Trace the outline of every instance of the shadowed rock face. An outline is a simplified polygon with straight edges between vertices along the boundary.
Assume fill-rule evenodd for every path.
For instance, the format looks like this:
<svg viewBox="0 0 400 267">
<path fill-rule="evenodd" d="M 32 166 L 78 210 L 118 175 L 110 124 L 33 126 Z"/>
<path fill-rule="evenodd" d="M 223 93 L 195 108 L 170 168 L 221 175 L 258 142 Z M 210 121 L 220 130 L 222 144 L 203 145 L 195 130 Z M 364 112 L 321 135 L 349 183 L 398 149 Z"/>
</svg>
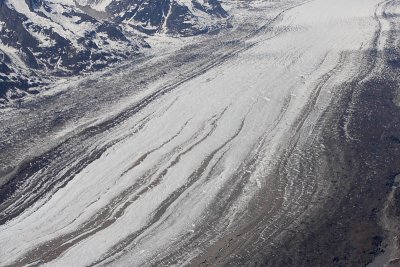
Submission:
<svg viewBox="0 0 400 267">
<path fill-rule="evenodd" d="M 229 16 L 217 0 L 206 0 L 178 1 L 164 0 L 160 1 L 154 0 L 125 0 L 123 1 L 114 1 L 106 7 L 107 12 L 114 14 L 118 14 L 114 19 L 118 22 L 125 22 L 132 25 L 138 29 L 147 33 L 164 32 L 180 35 L 193 35 L 206 32 L 212 29 L 220 27 L 225 24 L 221 23 L 219 19 Z"/>
<path fill-rule="evenodd" d="M 74 75 L 86 71 L 97 70 L 117 61 L 124 59 L 137 52 L 140 41 L 137 37 L 127 38 L 121 27 L 114 23 L 106 21 L 99 21 L 75 8 L 57 4 L 47 3 L 40 0 L 26 0 L 26 4 L 30 11 L 25 14 L 8 2 L 0 2 L 0 51 L 4 56 L 0 63 L 2 65 L 0 87 L 0 97 L 7 99 L 18 98 L 24 95 L 27 89 L 40 85 L 47 80 L 45 76 L 61 76 Z M 79 30 L 82 26 L 87 30 Z M 115 45 L 121 47 L 116 49 Z"/>
<path fill-rule="evenodd" d="M 8 7 L 4 2 L 0 2 L 0 42 L 7 46 L 13 46 L 20 51 L 21 57 L 24 59 L 25 65 L 33 70 L 38 68 L 38 64 L 31 51 L 32 47 L 38 46 L 39 42 L 34 38 L 32 36 L 22 24 L 27 19 L 23 15 Z M 0 98 L 5 98 L 7 91 L 12 88 L 19 88 L 25 90 L 35 83 L 32 80 L 32 75 L 34 78 L 34 72 L 24 72 L 21 68 L 21 66 L 15 66 L 12 62 L 11 58 L 5 52 L 0 49 Z M 25 95 L 25 93 L 17 92 L 9 97 L 16 97 Z M 31 79 L 28 78 L 30 74 Z"/>
<path fill-rule="evenodd" d="M 33 11 L 43 5 L 45 3 L 41 0 L 25 0 L 26 3 L 31 11 Z"/>
<path fill-rule="evenodd" d="M 203 33 L 219 28 L 224 25 L 218 22 L 227 16 L 218 1 L 194 1 L 183 4 L 175 1 L 135 0 L 113 1 L 102 11 L 96 7 L 104 1 L 66 1 L 62 3 L 49 0 L 26 0 L 19 2 L 9 0 L 0 2 L 0 53 L 6 56 L 0 57 L 0 106 L 13 98 L 19 98 L 30 92 L 29 88 L 48 83 L 55 77 L 76 75 L 80 73 L 101 69 L 114 63 L 128 58 L 138 53 L 140 47 L 148 47 L 143 38 L 132 32 L 132 28 L 139 30 L 147 34 L 152 34 L 157 32 L 185 36 Z"/>
</svg>

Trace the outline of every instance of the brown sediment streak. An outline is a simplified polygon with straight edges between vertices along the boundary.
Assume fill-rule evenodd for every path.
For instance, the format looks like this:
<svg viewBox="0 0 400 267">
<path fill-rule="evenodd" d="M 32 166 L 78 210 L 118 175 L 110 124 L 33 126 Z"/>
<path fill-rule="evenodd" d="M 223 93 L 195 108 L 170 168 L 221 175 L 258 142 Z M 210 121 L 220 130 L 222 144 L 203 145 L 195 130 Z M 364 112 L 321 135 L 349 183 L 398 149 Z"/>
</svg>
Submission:
<svg viewBox="0 0 400 267">
<path fill-rule="evenodd" d="M 39 156 L 25 163 L 9 182 L 1 187 L 0 201 L 2 206 L 1 210 L 5 209 L 12 202 L 16 206 L 15 200 L 23 200 L 22 194 L 13 194 L 23 187 L 27 180 L 32 180 L 32 184 L 39 185 L 40 182 L 41 187 L 29 188 L 38 194 L 29 198 L 29 203 L 19 204 L 18 208 L 3 213 L 6 217 L 0 217 L 0 224 L 4 224 L 7 221 L 21 214 L 24 210 L 44 197 L 43 191 L 47 191 L 52 194 L 62 187 L 66 185 L 73 177 L 77 173 L 91 162 L 99 158 L 109 146 L 94 150 L 88 159 L 88 156 L 78 162 L 74 162 L 76 159 L 76 155 L 71 155 L 67 165 L 72 164 L 76 165 L 73 171 L 68 169 L 65 177 L 56 181 L 51 180 L 56 174 L 50 174 L 48 179 L 38 181 L 33 175 L 39 171 L 46 171 L 50 165 L 57 161 L 57 157 L 61 156 L 67 156 L 62 152 L 65 150 L 71 150 L 70 147 L 80 145 L 91 137 L 95 136 L 120 124 L 139 112 L 155 100 L 171 91 L 178 86 L 200 75 L 206 71 L 225 62 L 229 59 L 252 46 L 240 46 L 231 51 L 222 55 L 216 60 L 210 62 L 188 77 L 176 82 L 163 87 L 159 90 L 151 94 L 131 107 L 118 114 L 109 120 L 83 130 L 76 135 L 67 139 L 46 153 Z M 257 30 L 253 35 L 257 35 Z"/>
<path fill-rule="evenodd" d="M 251 217 L 246 219 L 246 224 L 235 231 L 235 233 L 222 238 L 218 243 L 228 242 L 219 248 L 221 254 L 216 256 L 214 260 L 210 261 L 202 259 L 202 257 L 196 258 L 193 262 L 193 266 L 204 264 L 220 264 L 224 262 L 229 255 L 233 255 L 252 246 L 252 243 L 258 243 L 260 239 L 271 238 L 280 232 L 278 228 L 268 234 L 268 236 L 265 236 L 265 231 L 275 225 L 274 221 L 282 220 L 281 216 L 290 211 L 285 207 L 284 194 L 288 181 L 280 178 L 289 177 L 286 168 L 290 157 L 295 154 L 294 149 L 297 142 L 291 145 L 291 150 L 285 153 L 286 156 L 280 157 L 278 167 L 277 165 L 278 174 L 276 174 L 279 179 L 270 179 L 274 185 L 270 185 L 275 191 L 273 195 L 274 199 L 264 196 L 265 200 L 262 204 L 258 203 L 258 209 L 262 209 L 262 213 L 254 213 Z M 235 190 L 224 204 L 217 210 L 227 210 L 228 206 L 241 196 L 244 185 L 244 181 L 249 179 L 251 174 L 257 166 L 258 159 L 265 140 L 260 142 L 258 149 L 253 158 L 242 167 L 240 172 L 236 175 L 237 184 Z M 315 106 L 319 94 L 322 88 L 337 70 L 338 71 L 343 63 L 343 57 L 341 57 L 337 66 L 331 71 L 321 78 L 319 84 L 315 87 L 313 100 L 310 100 L 311 104 L 307 105 L 307 110 L 302 113 L 301 120 L 297 121 L 295 134 L 297 135 L 299 129 Z M 315 185 L 315 181 L 311 180 L 308 186 L 312 191 L 308 195 L 314 195 L 316 189 Z M 291 194 L 291 198 L 299 200 L 303 193 L 305 185 L 299 195 Z M 306 174 L 305 166 L 300 165 L 301 170 L 295 172 Z M 273 214 L 278 215 L 275 220 L 270 218 Z M 294 200 L 286 200 L 290 203 Z M 260 202 L 261 197 L 257 198 Z M 280 117 L 284 116 L 283 112 Z"/>
<path fill-rule="evenodd" d="M 258 264 L 262 264 L 263 260 L 260 256 L 254 254 L 254 256 L 249 255 L 244 251 L 253 252 L 262 239 L 267 238 L 271 240 L 283 230 L 277 230 L 273 231 L 267 236 L 263 233 L 269 228 L 262 225 L 273 225 L 272 221 L 266 222 L 264 218 L 269 218 L 271 214 L 278 214 L 284 212 L 288 212 L 284 206 L 283 195 L 277 197 L 276 205 L 267 211 L 255 216 L 246 223 L 247 227 L 243 227 L 230 235 L 221 239 L 214 248 L 210 248 L 209 251 L 216 250 L 221 252 L 209 253 L 215 258 L 201 257 L 196 258 L 193 262 L 193 266 L 204 265 L 222 265 L 229 264 L 238 265 L 251 262 L 252 257 L 256 266 L 259 258 Z M 296 175 L 289 175 L 287 167 L 294 164 L 288 161 L 298 158 L 299 169 L 292 169 L 299 174 L 303 174 L 303 181 L 307 172 L 311 174 L 317 170 L 313 170 L 313 162 L 318 157 L 318 153 L 314 155 L 297 149 L 297 141 L 290 146 L 292 147 L 279 162 L 277 177 L 291 177 L 293 180 Z M 316 103 L 320 92 L 322 88 L 335 73 L 340 70 L 345 62 L 346 55 L 342 52 L 338 65 L 331 71 L 323 75 L 313 93 L 314 97 L 310 101 L 307 106 L 307 110 L 302 113 L 296 127 L 296 133 L 299 131 Z M 310 184 L 301 187 L 302 191 L 307 187 L 312 190 L 308 193 L 311 196 L 317 195 L 317 180 L 314 178 L 306 182 Z M 367 69 L 351 81 L 358 82 L 366 78 L 375 66 L 375 59 L 372 65 L 369 65 Z M 319 126 L 313 130 L 314 135 L 312 144 L 314 143 L 323 124 L 318 121 Z M 290 202 L 296 199 L 298 200 L 304 192 L 299 191 L 298 193 L 292 192 Z M 380 25 L 374 37 L 374 47 L 377 44 L 380 32 Z M 281 186 L 275 187 L 278 192 L 282 192 L 282 185 L 286 188 L 287 179 Z M 283 224 L 288 226 L 297 219 L 293 219 Z M 236 255 L 241 253 L 242 260 L 239 256 L 231 258 L 231 255 Z M 321 114 L 319 121 L 326 120 Z M 302 210 L 307 210 L 310 205 L 306 205 Z M 371 53 L 377 53 L 372 48 Z M 259 228 L 264 229 L 260 232 Z M 268 257 L 267 253 L 263 256 Z M 242 262 L 243 258 L 247 260 Z M 298 140 L 298 137 L 293 139 Z M 299 192 L 301 194 L 296 196 Z"/>
<path fill-rule="evenodd" d="M 257 266 L 282 266 L 296 263 L 297 266 L 307 266 L 306 261 L 315 263 L 322 266 L 327 266 L 328 262 L 332 263 L 332 259 L 334 259 L 334 254 L 330 254 L 333 258 L 329 258 L 329 251 L 327 247 L 325 251 L 323 246 L 316 248 L 321 250 L 315 253 L 323 253 L 328 256 L 325 260 L 324 256 L 318 256 L 315 254 L 315 258 L 310 258 L 314 256 L 310 250 L 305 250 L 302 246 L 314 249 L 316 249 L 313 245 L 317 238 L 322 240 L 322 236 L 327 235 L 326 233 L 319 232 L 318 228 L 324 224 L 319 225 L 312 221 L 304 220 L 304 225 L 298 225 L 299 229 L 294 229 L 286 228 L 287 234 L 285 234 L 285 230 L 281 230 L 272 232 L 279 233 L 283 236 L 297 236 L 301 239 L 301 235 L 307 236 L 309 233 L 304 232 L 304 226 L 310 224 L 315 226 L 315 229 L 306 229 L 311 232 L 318 231 L 308 239 L 303 239 L 304 241 L 286 239 L 281 238 L 278 244 L 273 246 L 274 250 L 268 249 L 270 250 L 265 249 L 265 254 L 256 251 L 257 243 L 259 244 L 258 251 L 261 251 L 262 242 L 254 241 L 260 238 L 250 238 L 249 232 L 256 227 L 245 230 L 243 234 L 246 237 L 237 241 L 238 238 L 232 234 L 230 237 L 234 242 L 226 242 L 222 248 L 225 252 L 221 252 L 219 256 L 215 256 L 215 258 L 206 258 L 206 260 L 200 261 L 205 265 L 211 265 L 215 264 L 220 265 L 235 265 L 235 266 L 246 263 L 251 263 Z M 323 158 L 319 159 L 317 157 L 325 157 L 329 151 L 324 151 L 318 152 L 318 148 L 316 147 L 322 139 L 317 140 L 316 137 L 327 139 L 327 136 L 322 136 L 322 132 L 326 134 L 330 129 L 324 129 L 320 126 L 328 127 L 331 126 L 333 131 L 343 128 L 339 124 L 337 128 L 332 125 L 328 125 L 331 123 L 330 119 L 333 115 L 325 113 L 326 117 L 322 118 L 320 117 L 319 121 L 320 127 L 312 131 L 316 131 L 313 135 L 311 143 L 306 143 L 312 147 L 306 148 L 297 148 L 289 153 L 282 162 L 278 170 L 280 170 L 280 176 L 289 177 L 288 171 L 291 169 L 296 173 L 303 174 L 302 179 L 308 176 L 304 175 L 309 167 L 309 173 L 313 173 L 317 174 L 317 170 L 312 168 L 313 162 L 320 164 L 325 160 Z M 351 115 L 353 119 L 360 120 L 361 117 L 356 117 L 361 115 L 359 110 L 362 105 L 355 100 L 360 100 L 360 95 L 365 94 L 362 90 L 371 91 L 371 89 L 367 90 L 363 89 L 366 87 L 358 86 L 357 84 L 369 76 L 375 67 L 377 58 L 375 58 L 376 52 L 373 47 L 368 53 L 369 53 L 368 57 L 364 57 L 364 60 L 373 64 L 365 64 L 369 66 L 361 71 L 358 76 L 349 81 L 345 84 L 345 88 L 352 94 L 347 93 L 339 99 L 344 99 L 350 95 L 353 95 L 354 99 L 350 98 L 346 99 L 346 102 L 352 105 L 354 110 L 355 114 Z M 315 190 L 321 190 L 311 185 L 312 190 L 309 195 L 316 195 L 310 203 L 312 205 L 317 204 L 316 201 L 319 193 Z M 356 189 L 361 185 L 356 182 L 351 188 L 353 194 L 358 191 L 355 198 L 358 198 L 358 194 L 363 197 L 363 192 Z M 265 222 L 262 218 L 264 214 L 254 221 L 259 225 L 272 225 L 269 223 Z M 344 240 L 336 240 L 340 236 L 336 236 L 335 239 L 330 239 L 326 241 L 331 243 L 335 246 Z M 288 161 L 297 159 L 300 164 L 301 169 L 292 168 L 293 163 Z M 380 29 L 375 35 L 373 43 L 376 45 Z M 358 256 L 362 257 L 362 253 L 358 250 L 359 255 L 351 255 L 353 261 Z M 335 219 L 330 223 L 335 224 L 334 220 L 343 220 L 339 213 Z M 367 134 L 355 131 L 354 134 L 364 136 Z M 259 231 L 254 229 L 254 236 L 259 235 Z M 331 211 L 321 212 L 322 216 L 324 214 L 328 215 Z M 240 249 L 230 250 L 231 246 L 238 247 Z M 359 145 L 365 144 L 366 147 L 369 146 L 360 140 Z M 318 174 L 322 177 L 327 174 L 321 172 Z M 326 208 L 336 209 L 334 204 L 331 207 L 327 206 Z M 271 236 L 267 239 L 272 242 L 274 236 Z M 342 215 L 351 217 L 353 215 L 343 213 Z M 345 203 L 348 207 L 348 209 L 351 209 L 351 204 Z M 229 255 L 239 255 L 230 259 Z M 332 112 L 332 108 L 336 107 L 335 105 L 331 105 L 330 112 Z M 347 227 L 347 223 L 343 223 L 343 228 Z M 267 248 L 271 245 L 264 243 L 265 247 Z M 305 205 L 304 210 L 308 209 L 309 205 Z M 252 251 L 260 254 L 259 255 L 255 254 L 251 255 Z M 362 239 L 365 240 L 365 244 L 370 244 L 366 239 Z M 348 192 L 345 186 L 342 190 Z M 365 107 L 360 109 L 368 109 L 368 105 Z M 325 230 L 321 229 L 321 231 L 329 231 L 329 228 Z M 342 261 L 342 259 L 338 257 L 337 261 Z M 353 146 L 356 144 L 348 144 L 348 146 Z M 348 105 L 343 106 L 348 110 Z M 341 111 L 341 106 L 336 106 Z M 345 177 L 341 178 L 345 180 L 349 178 Z M 241 243 L 246 241 L 248 240 L 247 244 Z M 315 176 L 314 180 L 319 183 Z M 294 195 L 295 199 L 299 197 L 299 196 Z M 361 206 L 356 209 L 362 210 Z M 331 147 L 331 143 L 329 146 L 325 143 L 327 147 Z M 357 172 L 355 166 L 353 171 Z M 356 179 L 361 180 L 362 176 Z M 324 196 L 329 200 L 329 196 Z M 333 199 L 332 197 L 332 201 L 340 201 Z M 199 262 L 195 261 L 195 266 Z M 352 130 L 356 130 L 353 126 Z M 362 149 L 359 151 L 366 150 L 367 149 Z M 346 143 L 343 139 L 342 142 Z M 353 160 L 357 159 L 356 156 Z M 350 225 L 349 228 L 354 226 Z M 372 58 L 369 58 L 372 54 Z M 348 148 L 350 151 L 352 148 Z M 346 149 L 342 150 L 346 152 Z M 381 162 L 383 160 L 377 160 Z M 295 177 L 293 174 L 291 177 Z M 358 238 L 364 238 L 363 236 Z M 303 190 L 304 186 L 301 187 Z M 356 213 L 355 209 L 353 212 Z M 333 114 L 340 113 L 338 112 Z M 219 253 L 215 253 L 214 255 Z M 351 104 L 356 103 L 358 104 Z"/>
<path fill-rule="evenodd" d="M 157 99 L 167 94 L 182 84 L 203 74 L 204 72 L 222 64 L 242 51 L 247 48 L 239 47 L 231 51 L 222 55 L 216 60 L 209 63 L 195 71 L 188 76 L 176 82 L 167 85 L 156 91 L 120 113 L 104 122 L 87 128 L 83 130 L 76 135 L 68 138 L 58 145 L 45 153 L 34 158 L 22 164 L 16 174 L 5 184 L 0 187 L 0 210 L 2 210 L 2 205 L 7 206 L 9 202 L 13 202 L 17 199 L 21 198 L 20 194 L 14 194 L 20 187 L 24 183 L 32 178 L 34 173 L 41 170 L 45 170 L 47 166 L 56 161 L 58 155 L 62 155 L 64 150 L 68 150 L 72 146 L 80 144 L 89 139 L 121 124 L 125 121 L 138 113 Z M 42 195 L 32 198 L 28 204 L 22 205 L 12 211 L 1 213 L 7 215 L 3 219 L 0 215 L 0 225 L 17 216 L 23 212 L 26 208 L 41 199 Z M 81 165 L 77 164 L 77 170 L 73 173 L 77 173 L 90 163 L 99 158 L 109 146 L 98 150 L 92 154 L 92 158 L 84 158 Z M 57 190 L 60 183 L 56 181 L 51 181 L 52 176 L 49 180 L 49 188 Z M 69 176 L 62 184 L 64 187 L 73 177 Z M 71 159 L 74 160 L 74 155 L 71 155 Z M 35 179 L 34 183 L 38 183 Z"/>
<path fill-rule="evenodd" d="M 207 211 L 207 222 L 205 222 L 208 228 L 224 225 L 225 216 L 229 209 L 243 194 L 243 190 L 249 179 L 257 167 L 263 155 L 262 151 L 265 147 L 265 143 L 268 136 L 284 116 L 287 108 L 290 102 L 290 95 L 286 100 L 279 116 L 271 130 L 267 132 L 251 150 L 251 155 L 242 165 L 238 167 L 238 171 L 232 176 L 224 187 L 224 191 L 218 194 L 218 201 L 213 204 L 213 209 Z M 277 199 L 270 199 L 269 196 L 265 202 L 261 204 L 263 212 L 259 214 L 255 214 L 251 217 L 246 219 L 246 224 L 240 227 L 236 232 L 236 237 L 228 235 L 229 241 L 223 252 L 227 255 L 233 255 L 242 248 L 246 247 L 251 242 L 252 238 L 249 238 L 249 232 L 253 232 L 253 238 L 264 238 L 263 235 L 264 230 L 260 232 L 254 230 L 255 226 L 264 228 L 267 223 L 273 225 L 274 220 L 267 222 L 263 219 L 269 217 L 273 214 L 278 214 L 286 211 L 283 199 L 284 191 L 287 181 L 272 179 L 268 183 L 269 187 L 275 189 L 274 197 Z M 320 91 L 323 86 L 342 65 L 344 56 L 342 56 L 339 61 L 338 65 L 326 75 L 321 78 L 319 83 L 315 88 L 313 95 L 315 95 L 315 101 L 308 105 L 308 112 L 303 112 L 308 114 L 313 110 Z M 206 230 L 202 228 L 197 231 L 200 234 L 195 234 L 186 241 L 189 247 L 192 241 L 201 239 L 201 234 Z M 170 255 L 160 261 L 174 264 L 173 255 Z M 200 257 L 193 261 L 193 266 L 197 266 L 203 262 Z M 236 243 L 230 242 L 235 239 L 239 239 L 241 243 Z M 315 187 L 313 183 L 309 185 L 315 193 Z M 326 57 L 326 54 L 321 61 L 317 68 L 322 64 Z M 247 232 L 246 237 L 241 238 L 237 238 Z M 284 157 L 279 160 L 283 166 Z M 214 239 L 219 239 L 216 231 Z M 221 237 L 222 243 L 227 237 Z M 297 124 L 298 125 L 302 123 L 301 119 Z M 294 194 L 293 198 L 299 197 Z M 210 178 L 212 171 L 208 177 Z M 223 251 L 221 246 L 220 251 Z M 193 246 L 191 249 L 195 249 Z"/>
<path fill-rule="evenodd" d="M 32 205 L 40 200 L 46 199 L 41 203 L 42 207 L 59 189 L 64 187 L 82 170 L 95 160 L 101 157 L 106 150 L 119 142 L 136 134 L 142 130 L 150 120 L 152 115 L 156 112 L 152 112 L 140 120 L 129 133 L 122 137 L 95 148 L 90 152 L 85 152 L 85 156 L 79 156 L 77 161 L 73 153 L 60 167 L 56 160 L 59 156 L 67 156 L 63 152 L 65 145 L 69 146 L 69 142 L 75 138 L 68 139 L 64 144 L 59 146 L 55 149 L 42 156 L 42 159 L 38 159 L 33 162 L 30 162 L 28 168 L 22 170 L 23 174 L 20 173 L 16 176 L 25 176 L 24 180 L 20 178 L 2 186 L 1 190 L 7 193 L 0 194 L 0 197 L 6 199 L 0 205 L 1 214 L 0 215 L 0 224 L 5 222 L 15 217 Z M 81 144 L 94 136 L 84 136 L 79 143 Z M 179 99 L 177 98 L 162 111 L 165 112 Z M 18 194 L 12 194 L 10 187 L 18 188 Z M 40 180 L 36 179 L 35 176 L 41 176 Z M 40 161 L 45 161 L 46 165 L 39 167 L 45 163 Z M 112 125 L 108 127 L 113 127 L 116 125 Z M 60 177 L 55 180 L 54 177 Z M 58 171 L 57 167 L 61 168 Z M 47 199 L 44 198 L 49 195 Z"/>
<path fill-rule="evenodd" d="M 141 156 L 125 171 L 120 175 L 122 176 L 124 175 L 139 165 L 151 154 L 156 151 L 160 149 L 169 143 L 181 134 L 181 133 L 187 125 L 191 119 L 190 119 L 188 120 L 187 120 L 178 132 L 173 136 L 169 139 L 163 142 L 162 144 L 155 148 L 147 152 Z"/>
<path fill-rule="evenodd" d="M 68 155 L 64 155 L 63 150 L 67 147 L 73 145 L 68 143 L 71 139 L 64 144 L 51 151 L 30 163 L 29 166 L 21 171 L 23 173 L 16 174 L 21 178 L 13 180 L 1 187 L 0 192 L 0 198 L 4 199 L 0 204 L 0 224 L 4 224 L 7 221 L 17 216 L 29 207 L 43 198 L 47 195 L 53 195 L 61 188 L 66 186 L 75 176 L 92 162 L 101 157 L 106 150 L 115 144 L 123 140 L 126 136 L 119 139 L 110 141 L 100 147 L 93 148 L 83 156 L 79 156 L 77 161 L 75 153 Z M 148 116 L 142 119 L 128 136 L 135 134 L 143 128 L 149 120 Z M 68 159 L 63 158 L 67 163 L 62 163 L 56 162 L 61 158 L 61 154 Z M 88 137 L 86 135 L 80 143 L 83 144 Z M 89 151 L 90 144 L 84 145 L 82 149 L 86 147 Z M 44 205 L 50 198 L 49 198 L 40 205 Z M 60 170 L 56 169 L 60 166 Z M 56 179 L 53 177 L 59 177 Z"/>
<path fill-rule="evenodd" d="M 156 166 L 151 170 L 147 171 L 145 175 L 140 178 L 139 182 L 126 189 L 111 201 L 110 204 L 103 208 L 93 217 L 83 224 L 78 230 L 46 242 L 40 245 L 31 251 L 22 256 L 15 264 L 21 266 L 38 262 L 42 264 L 55 259 L 70 247 L 83 240 L 110 226 L 120 218 L 128 207 L 149 190 L 159 184 L 167 173 L 169 169 L 179 162 L 180 158 L 191 151 L 195 147 L 205 140 L 215 131 L 218 121 L 223 115 L 229 107 L 228 105 L 218 116 L 213 116 L 210 131 L 203 137 L 173 159 L 167 168 L 162 171 L 149 185 L 145 186 L 146 182 L 150 180 L 157 170 Z M 146 156 L 169 143 L 181 133 L 190 120 L 188 120 L 176 134 L 158 147 L 144 154 Z M 124 174 L 130 170 L 139 165 L 141 161 L 139 158 Z M 197 138 L 201 131 L 190 138 L 188 142 Z M 135 192 L 142 187 L 145 187 L 138 192 Z M 146 158 L 142 156 L 143 160 Z M 175 150 L 180 148 L 175 148 Z"/>
<path fill-rule="evenodd" d="M 126 238 L 122 241 L 113 247 L 108 254 L 98 261 L 94 262 L 91 266 L 94 266 L 104 262 L 111 257 L 115 257 L 119 253 L 128 248 L 134 241 L 137 238 L 145 231 L 155 224 L 159 222 L 164 215 L 167 209 L 189 188 L 202 177 L 215 155 L 235 138 L 237 137 L 243 128 L 245 120 L 244 118 L 235 134 L 226 141 L 220 146 L 209 154 L 202 162 L 199 168 L 196 169 L 188 178 L 187 182 L 182 186 L 173 192 L 160 206 L 155 212 L 150 221 L 147 225 L 137 232 L 131 234 Z"/>
</svg>

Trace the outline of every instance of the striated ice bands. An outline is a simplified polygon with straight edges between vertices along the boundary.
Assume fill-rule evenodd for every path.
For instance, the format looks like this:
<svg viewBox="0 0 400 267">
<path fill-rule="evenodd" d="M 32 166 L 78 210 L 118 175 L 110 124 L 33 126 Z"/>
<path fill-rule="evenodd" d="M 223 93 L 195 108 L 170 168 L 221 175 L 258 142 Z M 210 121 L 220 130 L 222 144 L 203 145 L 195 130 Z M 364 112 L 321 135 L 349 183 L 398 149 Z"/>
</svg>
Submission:
<svg viewBox="0 0 400 267">
<path fill-rule="evenodd" d="M 246 230 L 246 225 L 258 220 L 259 240 L 274 237 L 302 215 L 304 211 L 329 190 L 326 183 L 320 177 L 313 175 L 314 161 L 318 155 L 296 150 L 311 145 L 321 127 L 318 123 L 342 84 L 348 82 L 362 71 L 363 53 L 375 47 L 375 38 L 380 38 L 379 26 L 381 11 L 378 0 L 317 0 L 301 3 L 295 3 L 259 32 L 245 40 L 246 48 L 220 64 L 166 92 L 151 99 L 122 121 L 110 126 L 96 126 L 69 139 L 49 153 L 47 159 L 40 159 L 32 163 L 36 168 L 27 169 L 25 178 L 16 185 L 16 190 L 1 203 L 2 221 L 0 228 L 0 266 L 26 266 L 43 264 L 47 266 L 160 266 L 188 264 L 211 246 L 238 229 Z M 251 212 L 258 197 L 264 199 L 260 204 L 268 211 L 266 217 L 258 218 Z"/>
</svg>

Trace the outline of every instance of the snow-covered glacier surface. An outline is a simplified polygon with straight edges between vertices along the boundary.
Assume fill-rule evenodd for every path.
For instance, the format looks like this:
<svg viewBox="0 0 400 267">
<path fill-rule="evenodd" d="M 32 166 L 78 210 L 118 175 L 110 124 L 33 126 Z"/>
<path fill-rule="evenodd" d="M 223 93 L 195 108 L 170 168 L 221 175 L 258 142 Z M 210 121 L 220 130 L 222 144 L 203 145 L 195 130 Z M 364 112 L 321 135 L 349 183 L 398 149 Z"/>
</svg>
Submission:
<svg viewBox="0 0 400 267">
<path fill-rule="evenodd" d="M 37 145 L 25 145 L 32 150 L 53 140 L 52 146 L 45 147 L 39 155 L 31 154 L 29 159 L 22 159 L 20 167 L 8 172 L 1 188 L 0 217 L 0 265 L 7 266 L 88 266 L 101 265 L 124 266 L 161 266 L 193 264 L 234 265 L 262 264 L 260 250 L 269 255 L 288 232 L 300 231 L 311 214 L 319 212 L 338 189 L 330 177 L 337 170 L 328 168 L 330 153 L 336 153 L 326 133 L 341 135 L 340 143 L 350 144 L 359 140 L 352 115 L 358 106 L 355 99 L 350 105 L 337 128 L 334 123 L 336 108 L 346 91 L 361 85 L 382 68 L 383 61 L 377 56 L 387 46 L 390 27 L 384 14 L 390 7 L 394 15 L 400 9 L 379 0 L 317 0 L 305 2 L 265 3 L 261 1 L 225 6 L 242 24 L 241 35 L 217 36 L 203 42 L 218 46 L 219 55 L 201 55 L 207 62 L 194 58 L 199 65 L 185 67 L 167 65 L 165 73 L 153 81 L 146 81 L 141 88 L 122 100 L 117 98 L 107 105 L 101 105 L 90 119 L 77 118 Z M 135 78 L 129 75 L 130 64 L 98 83 L 93 84 L 129 89 Z M 258 27 L 246 27 L 246 17 Z M 10 115 L 3 114 L 4 120 L 10 124 Z M 83 102 L 74 109 L 86 108 Z M 350 190 L 351 186 L 343 186 L 342 191 Z M 38 118 L 30 118 L 27 123 L 33 123 Z M 178 51 L 173 57 L 185 56 Z M 77 82 L 73 86 L 84 91 Z M 193 51 L 204 51 L 195 46 Z M 254 11 L 245 11 L 247 5 Z M 17 117 L 25 114 L 16 112 Z"/>
</svg>

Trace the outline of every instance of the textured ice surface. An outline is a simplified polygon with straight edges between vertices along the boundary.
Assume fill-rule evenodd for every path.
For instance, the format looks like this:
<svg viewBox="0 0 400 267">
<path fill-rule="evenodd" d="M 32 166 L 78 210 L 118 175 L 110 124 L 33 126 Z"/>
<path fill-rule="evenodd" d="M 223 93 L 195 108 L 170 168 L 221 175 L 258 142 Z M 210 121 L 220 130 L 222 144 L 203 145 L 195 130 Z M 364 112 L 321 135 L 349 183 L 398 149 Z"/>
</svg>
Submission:
<svg viewBox="0 0 400 267">
<path fill-rule="evenodd" d="M 106 148 L 101 156 L 73 175 L 73 179 L 56 191 L 44 195 L 20 215 L 0 227 L 0 264 L 7 265 L 18 261 L 26 263 L 38 260 L 47 248 L 55 243 L 62 252 L 45 260 L 49 266 L 85 266 L 95 263 L 110 263 L 117 266 L 140 266 L 153 263 L 180 249 L 182 253 L 177 261 L 181 263 L 199 254 L 203 248 L 238 226 L 249 201 L 260 189 L 268 185 L 269 174 L 279 155 L 295 134 L 308 135 L 312 130 L 323 109 L 328 105 L 337 86 L 354 76 L 359 69 L 357 57 L 346 59 L 347 52 L 367 50 L 372 44 L 377 24 L 374 13 L 379 0 L 317 0 L 303 3 L 282 13 L 258 34 L 245 40 L 247 47 L 235 56 L 200 75 L 183 83 L 173 90 L 156 98 L 122 123 L 85 141 L 86 154 L 68 160 L 63 167 L 50 165 L 33 174 L 37 178 L 51 176 L 56 180 L 80 164 L 79 160 L 102 147 Z M 209 219 L 215 208 L 214 204 L 235 187 L 238 176 L 245 174 L 249 177 L 243 181 L 243 189 L 238 197 L 219 213 L 221 217 L 216 222 Z M 288 180 L 283 197 L 283 207 L 301 205 L 293 195 L 306 193 L 295 187 L 296 181 Z M 312 108 L 300 131 L 295 128 L 304 111 L 312 104 Z M 197 246 L 197 250 L 184 250 L 187 239 Z M 296 210 L 284 216 L 296 216 Z M 9 205 L 10 211 L 19 203 Z M 247 162 L 251 157 L 255 162 Z M 28 181 L 22 186 L 30 186 Z"/>
</svg>

